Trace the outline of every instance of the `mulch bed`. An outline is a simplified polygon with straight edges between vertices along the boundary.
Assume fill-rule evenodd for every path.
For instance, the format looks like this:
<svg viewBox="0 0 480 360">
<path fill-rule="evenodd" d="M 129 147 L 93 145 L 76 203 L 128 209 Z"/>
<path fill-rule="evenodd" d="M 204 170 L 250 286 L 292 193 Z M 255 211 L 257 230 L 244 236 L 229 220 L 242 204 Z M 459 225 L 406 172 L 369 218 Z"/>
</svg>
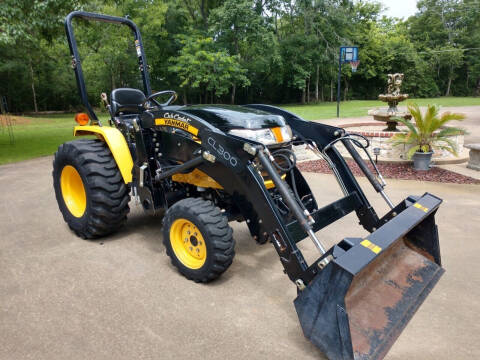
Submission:
<svg viewBox="0 0 480 360">
<path fill-rule="evenodd" d="M 425 181 L 446 183 L 469 184 L 480 184 L 480 180 L 479 180 L 437 167 L 434 167 L 428 171 L 415 171 L 411 164 L 394 164 L 390 163 L 386 164 L 383 163 L 376 165 L 384 178 Z M 330 174 L 332 173 L 326 162 L 322 160 L 314 160 L 296 164 L 301 171 Z M 346 160 L 355 176 L 364 176 L 357 164 L 352 160 Z"/>
</svg>

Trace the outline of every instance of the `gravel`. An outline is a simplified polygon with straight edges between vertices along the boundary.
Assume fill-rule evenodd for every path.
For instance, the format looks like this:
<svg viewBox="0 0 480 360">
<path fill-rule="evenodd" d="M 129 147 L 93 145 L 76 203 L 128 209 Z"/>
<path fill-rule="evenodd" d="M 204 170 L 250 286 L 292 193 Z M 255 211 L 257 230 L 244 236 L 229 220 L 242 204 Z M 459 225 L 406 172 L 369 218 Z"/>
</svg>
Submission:
<svg viewBox="0 0 480 360">
<path fill-rule="evenodd" d="M 414 170 L 411 164 L 403 164 L 384 163 L 376 165 L 384 178 L 425 181 L 445 183 L 470 184 L 480 184 L 480 180 L 479 180 L 450 171 L 440 168 L 434 167 L 428 171 L 418 171 Z M 297 164 L 298 168 L 302 171 L 320 173 L 332 173 L 326 162 L 322 160 L 315 160 L 313 161 L 307 161 Z M 355 176 L 364 176 L 356 163 L 352 160 L 346 160 Z"/>
</svg>

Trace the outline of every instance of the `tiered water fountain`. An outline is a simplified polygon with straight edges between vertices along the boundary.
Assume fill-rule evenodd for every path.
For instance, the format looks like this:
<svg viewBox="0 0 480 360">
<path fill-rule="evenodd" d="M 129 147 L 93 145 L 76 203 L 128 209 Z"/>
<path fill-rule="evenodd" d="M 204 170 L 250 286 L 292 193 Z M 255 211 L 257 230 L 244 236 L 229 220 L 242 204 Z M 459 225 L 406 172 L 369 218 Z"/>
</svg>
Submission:
<svg viewBox="0 0 480 360">
<path fill-rule="evenodd" d="M 387 102 L 389 106 L 388 109 L 383 108 L 370 110 L 368 114 L 373 116 L 374 120 L 385 122 L 387 123 L 387 128 L 382 131 L 398 132 L 397 125 L 399 123 L 392 118 L 396 117 L 400 117 L 408 120 L 412 118 L 410 113 L 402 111 L 399 111 L 397 107 L 399 103 L 407 99 L 409 95 L 400 93 L 400 88 L 405 74 L 397 73 L 395 74 L 388 74 L 388 83 L 387 94 L 381 94 L 377 97 L 383 102 Z"/>
<path fill-rule="evenodd" d="M 370 146 L 368 150 L 373 158 L 378 155 L 379 162 L 411 162 L 406 158 L 407 146 L 399 146 L 393 147 L 390 138 L 400 131 L 408 131 L 407 127 L 401 124 L 399 125 L 395 118 L 401 117 L 408 120 L 412 118 L 411 114 L 405 111 L 401 111 L 397 108 L 398 104 L 408 98 L 409 94 L 402 94 L 400 90 L 404 76 L 404 74 L 388 74 L 388 85 L 387 94 L 380 94 L 378 99 L 389 104 L 388 108 L 373 109 L 368 112 L 376 121 L 387 123 L 387 127 L 383 129 L 384 124 L 375 122 L 362 122 L 345 124 L 339 126 L 345 128 L 348 132 L 364 135 L 370 142 Z M 435 150 L 432 159 L 436 164 L 449 163 L 458 163 L 466 161 L 468 155 L 463 146 L 464 142 L 464 134 L 451 136 L 451 140 L 456 144 L 460 157 L 456 157 L 446 150 Z M 348 154 L 345 149 L 345 155 L 348 156 Z M 339 150 L 343 153 L 343 148 Z"/>
</svg>

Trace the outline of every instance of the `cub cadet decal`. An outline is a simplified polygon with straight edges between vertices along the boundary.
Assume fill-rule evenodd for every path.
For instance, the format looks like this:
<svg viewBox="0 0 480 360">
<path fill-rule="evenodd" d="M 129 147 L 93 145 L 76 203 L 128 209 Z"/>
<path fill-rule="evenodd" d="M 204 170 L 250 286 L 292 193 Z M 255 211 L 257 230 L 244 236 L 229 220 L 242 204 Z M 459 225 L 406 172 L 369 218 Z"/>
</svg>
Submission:
<svg viewBox="0 0 480 360">
<path fill-rule="evenodd" d="M 179 120 L 168 118 L 158 118 L 156 119 L 155 120 L 155 125 L 162 126 L 169 126 L 179 128 L 188 132 L 196 136 L 198 135 L 198 128 L 194 127 L 187 122 L 183 120 Z"/>
<path fill-rule="evenodd" d="M 209 137 L 208 140 L 208 144 L 222 157 L 234 167 L 238 164 L 238 160 L 234 157 L 228 152 L 219 144 L 217 144 L 215 140 L 211 137 Z"/>
<path fill-rule="evenodd" d="M 171 119 L 184 121 L 187 122 L 191 122 L 191 119 L 183 115 L 175 113 L 171 113 L 167 112 L 168 113 L 164 113 L 163 116 L 165 118 Z"/>
</svg>

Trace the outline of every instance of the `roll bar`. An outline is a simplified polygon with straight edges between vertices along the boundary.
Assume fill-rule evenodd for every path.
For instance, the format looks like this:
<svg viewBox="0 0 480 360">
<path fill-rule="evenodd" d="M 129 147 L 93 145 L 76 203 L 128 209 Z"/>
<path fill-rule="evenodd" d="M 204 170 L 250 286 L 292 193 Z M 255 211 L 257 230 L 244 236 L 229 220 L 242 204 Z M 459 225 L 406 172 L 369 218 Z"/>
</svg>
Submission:
<svg viewBox="0 0 480 360">
<path fill-rule="evenodd" d="M 117 17 L 82 11 L 76 11 L 69 13 L 65 20 L 65 29 L 72 59 L 72 68 L 74 69 L 78 88 L 82 101 L 91 119 L 98 122 L 98 118 L 88 100 L 87 92 L 82 69 L 80 57 L 73 29 L 72 20 L 75 18 L 80 18 L 86 20 L 118 24 L 127 26 L 132 30 L 134 37 L 137 56 L 139 65 L 139 69 L 141 73 L 144 87 L 144 92 L 147 97 L 151 94 L 151 90 L 147 62 L 139 29 L 134 22 L 127 18 Z"/>
</svg>

